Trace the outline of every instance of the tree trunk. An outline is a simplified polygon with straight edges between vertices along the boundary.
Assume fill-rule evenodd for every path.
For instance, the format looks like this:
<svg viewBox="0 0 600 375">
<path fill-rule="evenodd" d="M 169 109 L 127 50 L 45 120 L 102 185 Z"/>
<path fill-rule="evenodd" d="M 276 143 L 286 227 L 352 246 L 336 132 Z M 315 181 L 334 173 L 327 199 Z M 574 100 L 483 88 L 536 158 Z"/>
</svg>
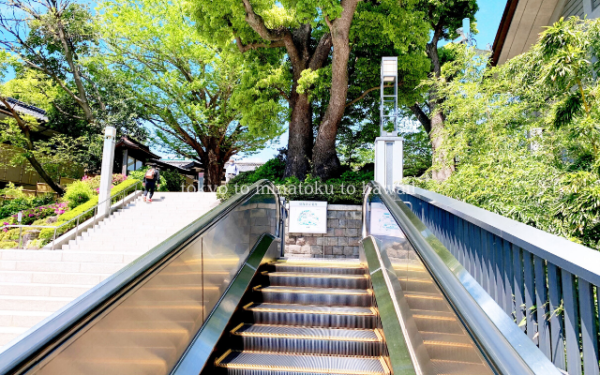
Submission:
<svg viewBox="0 0 600 375">
<path fill-rule="evenodd" d="M 203 190 L 206 192 L 215 192 L 221 184 L 222 180 L 222 176 L 224 171 L 224 165 L 219 163 L 212 163 L 214 164 L 209 164 L 205 171 L 204 183 Z"/>
<path fill-rule="evenodd" d="M 32 166 L 41 177 L 59 196 L 64 196 L 65 190 L 52 179 L 46 172 L 41 165 L 37 160 L 34 155 L 29 152 L 27 152 L 25 156 Z"/>
<path fill-rule="evenodd" d="M 346 105 L 348 86 L 348 61 L 350 53 L 349 33 L 358 0 L 343 0 L 342 4 L 343 10 L 341 16 L 332 22 L 328 22 L 332 37 L 333 48 L 332 65 L 332 80 L 330 94 L 330 99 L 326 112 L 320 125 L 313 152 L 313 167 L 314 175 L 325 180 L 336 176 L 340 168 L 340 164 L 336 150 L 336 140 L 339 124 L 343 116 Z"/>
<path fill-rule="evenodd" d="M 310 169 L 310 162 L 312 155 L 313 136 L 312 121 L 312 108 L 307 94 L 300 94 L 296 92 L 296 84 L 295 82 L 290 100 L 291 112 L 289 127 L 289 136 L 287 158 L 285 172 L 285 177 L 297 177 L 300 181 L 304 180 Z"/>
<path fill-rule="evenodd" d="M 454 166 L 448 159 L 447 151 L 443 148 L 446 138 L 443 132 L 444 128 L 444 115 L 439 111 L 434 113 L 431 120 L 431 132 L 428 134 L 432 145 L 432 160 L 433 164 L 432 177 L 434 181 L 444 181 L 449 178 L 454 170 Z"/>
</svg>

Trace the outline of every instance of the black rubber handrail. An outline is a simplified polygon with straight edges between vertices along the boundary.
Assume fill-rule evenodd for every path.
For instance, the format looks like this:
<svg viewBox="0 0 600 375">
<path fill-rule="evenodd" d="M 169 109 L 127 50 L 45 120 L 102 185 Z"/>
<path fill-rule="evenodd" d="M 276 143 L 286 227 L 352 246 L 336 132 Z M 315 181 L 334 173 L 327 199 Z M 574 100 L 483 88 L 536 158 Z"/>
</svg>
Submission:
<svg viewBox="0 0 600 375">
<path fill-rule="evenodd" d="M 36 326 L 24 337 L 0 353 L 0 374 L 22 374 L 80 330 L 88 323 L 103 312 L 122 296 L 142 282 L 162 265 L 181 253 L 190 243 L 214 226 L 240 205 L 246 201 L 266 186 L 272 191 L 275 196 L 277 213 L 277 232 L 275 236 L 279 236 L 280 227 L 279 223 L 281 213 L 279 196 L 273 183 L 267 180 L 260 180 L 251 186 L 246 193 L 241 193 L 236 195 L 188 225 L 125 267 L 79 297 Z"/>
<path fill-rule="evenodd" d="M 552 364 L 536 346 L 502 310 L 454 257 L 449 251 L 400 199 L 394 199 L 379 183 L 371 182 L 374 194 L 378 195 L 398 224 L 449 302 L 497 373 L 504 375 L 546 374 L 559 375 L 560 371 Z"/>
</svg>

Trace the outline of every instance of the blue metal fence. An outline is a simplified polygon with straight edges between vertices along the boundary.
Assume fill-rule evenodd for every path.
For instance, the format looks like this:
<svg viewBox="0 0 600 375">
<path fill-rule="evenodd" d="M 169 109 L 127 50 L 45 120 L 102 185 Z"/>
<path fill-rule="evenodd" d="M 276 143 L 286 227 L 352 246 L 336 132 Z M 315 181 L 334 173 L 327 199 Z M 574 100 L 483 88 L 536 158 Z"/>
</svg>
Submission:
<svg viewBox="0 0 600 375">
<path fill-rule="evenodd" d="M 598 333 L 600 290 L 600 252 L 468 204 L 425 190 L 409 186 L 401 186 L 398 193 L 402 200 L 412 203 L 411 209 L 452 253 L 490 295 L 519 325 L 557 367 L 566 371 L 571 375 L 599 375 L 599 337 Z"/>
</svg>

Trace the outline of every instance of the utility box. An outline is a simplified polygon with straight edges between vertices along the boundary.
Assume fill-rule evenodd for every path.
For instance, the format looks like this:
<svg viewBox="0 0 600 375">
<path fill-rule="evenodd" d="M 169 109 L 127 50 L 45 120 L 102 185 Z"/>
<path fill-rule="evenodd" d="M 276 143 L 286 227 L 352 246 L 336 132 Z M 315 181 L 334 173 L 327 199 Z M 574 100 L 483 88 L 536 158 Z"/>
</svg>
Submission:
<svg viewBox="0 0 600 375">
<path fill-rule="evenodd" d="M 375 141 L 375 181 L 386 187 L 392 187 L 395 185 L 400 184 L 403 177 L 403 137 L 387 136 L 377 137 Z"/>
</svg>

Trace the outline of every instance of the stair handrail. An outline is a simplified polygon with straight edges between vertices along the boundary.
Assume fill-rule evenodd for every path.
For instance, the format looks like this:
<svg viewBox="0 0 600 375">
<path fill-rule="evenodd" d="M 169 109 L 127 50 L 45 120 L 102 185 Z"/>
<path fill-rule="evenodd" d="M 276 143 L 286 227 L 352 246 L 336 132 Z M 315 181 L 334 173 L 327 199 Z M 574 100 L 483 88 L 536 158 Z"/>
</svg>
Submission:
<svg viewBox="0 0 600 375">
<path fill-rule="evenodd" d="M 127 194 L 125 194 L 134 188 L 134 192 L 142 185 L 142 181 L 138 181 L 130 186 L 113 196 L 111 196 L 73 218 L 57 226 L 43 225 L 33 225 L 11 224 L 7 224 L 0 227 L 0 230 L 11 228 L 20 228 L 19 235 L 19 247 L 21 247 L 22 237 L 22 228 L 35 228 L 50 229 L 54 230 L 51 250 L 54 250 L 57 232 L 60 229 L 67 225 L 76 221 L 76 227 L 75 238 L 77 238 L 79 229 L 80 220 L 83 216 L 88 214 L 92 211 L 95 211 L 92 217 L 93 221 L 93 225 L 95 225 L 99 219 L 103 219 L 98 214 L 98 208 L 102 205 L 109 201 L 111 201 L 116 197 L 122 196 L 122 208 L 124 204 Z M 110 209 L 104 216 L 105 219 L 110 213 Z"/>
<path fill-rule="evenodd" d="M 275 238 L 280 238 L 281 204 L 277 188 L 271 181 L 262 179 L 258 181 L 249 187 L 248 191 L 237 194 L 194 221 L 123 268 L 58 311 L 42 324 L 35 327 L 29 333 L 0 353 L 0 374 L 24 374 L 38 362 L 68 340 L 70 336 L 79 330 L 83 329 L 88 322 L 94 319 L 148 276 L 160 268 L 163 264 L 184 251 L 189 244 L 213 227 L 239 206 L 258 193 L 261 188 L 267 186 L 275 197 L 277 218 L 276 233 Z"/>
<path fill-rule="evenodd" d="M 418 218 L 402 200 L 392 198 L 384 187 L 372 180 L 363 202 L 363 234 L 368 233 L 366 212 L 370 193 L 379 195 L 383 203 L 397 223 L 444 295 L 445 295 L 455 312 L 464 323 L 473 338 L 498 373 L 503 375 L 524 374 L 546 375 L 547 374 L 560 375 L 561 373 L 545 356 L 537 347 L 504 312 L 446 248 Z"/>
</svg>

